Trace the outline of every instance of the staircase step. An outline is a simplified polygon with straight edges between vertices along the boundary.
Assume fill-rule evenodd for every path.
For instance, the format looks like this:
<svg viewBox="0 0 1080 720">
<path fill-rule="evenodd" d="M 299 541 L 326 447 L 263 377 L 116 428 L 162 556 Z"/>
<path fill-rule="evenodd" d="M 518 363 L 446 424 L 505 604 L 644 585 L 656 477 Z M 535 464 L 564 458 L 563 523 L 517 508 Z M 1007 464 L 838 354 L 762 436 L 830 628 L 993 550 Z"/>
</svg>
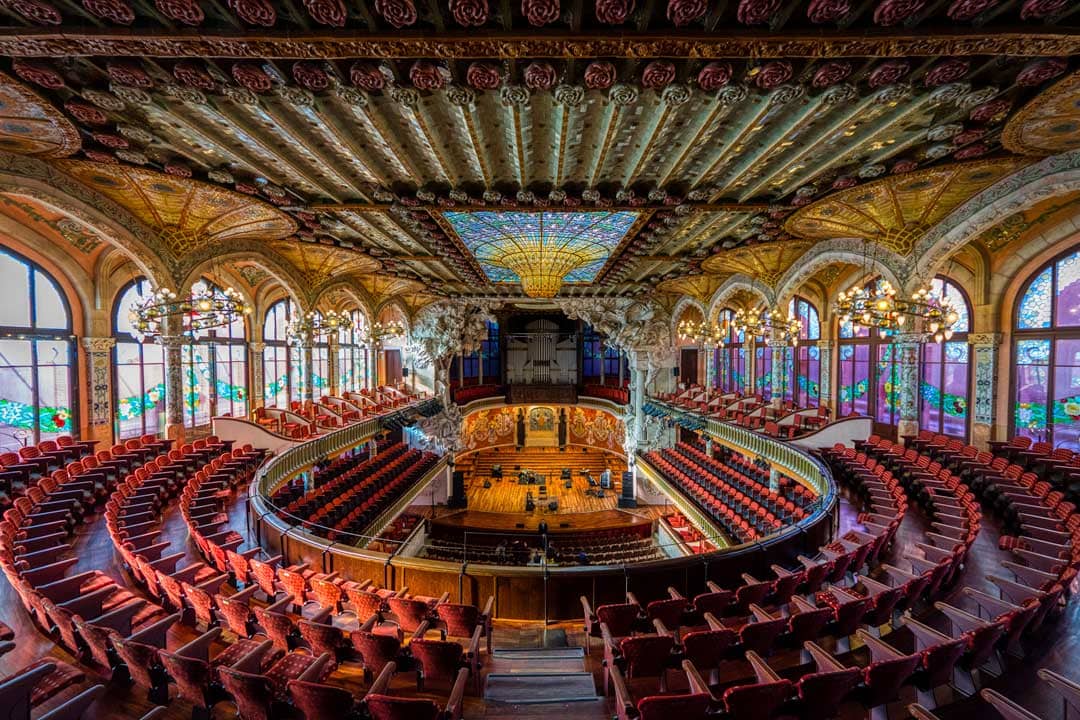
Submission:
<svg viewBox="0 0 1080 720">
<path fill-rule="evenodd" d="M 484 697 L 487 701 L 520 704 L 556 704 L 574 702 L 594 702 L 598 699 L 593 674 L 586 672 L 563 673 L 527 672 L 516 672 L 512 673 L 489 673 L 485 684 Z"/>
</svg>

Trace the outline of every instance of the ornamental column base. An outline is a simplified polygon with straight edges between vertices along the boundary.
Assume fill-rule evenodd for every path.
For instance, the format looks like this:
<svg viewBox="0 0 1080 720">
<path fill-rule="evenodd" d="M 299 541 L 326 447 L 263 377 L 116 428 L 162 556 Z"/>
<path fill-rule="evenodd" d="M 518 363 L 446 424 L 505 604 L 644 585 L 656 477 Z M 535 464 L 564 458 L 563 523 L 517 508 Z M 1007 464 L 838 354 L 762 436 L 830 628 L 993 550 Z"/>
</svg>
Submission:
<svg viewBox="0 0 1080 720">
<path fill-rule="evenodd" d="M 899 420 L 897 426 L 898 440 L 899 440 L 906 436 L 917 436 L 919 428 L 918 422 L 915 420 Z"/>
</svg>

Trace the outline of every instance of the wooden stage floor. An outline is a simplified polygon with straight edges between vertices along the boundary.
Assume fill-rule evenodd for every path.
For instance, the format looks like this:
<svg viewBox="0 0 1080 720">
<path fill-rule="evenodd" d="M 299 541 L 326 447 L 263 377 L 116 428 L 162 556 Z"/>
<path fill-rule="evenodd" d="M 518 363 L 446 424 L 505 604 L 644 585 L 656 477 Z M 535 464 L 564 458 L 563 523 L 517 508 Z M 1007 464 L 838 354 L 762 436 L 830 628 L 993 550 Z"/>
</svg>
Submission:
<svg viewBox="0 0 1080 720">
<path fill-rule="evenodd" d="M 524 516 L 527 496 L 531 491 L 536 507 L 532 515 L 550 514 L 556 516 L 580 513 L 593 513 L 616 510 L 621 486 L 621 474 L 626 468 L 625 460 L 616 454 L 594 449 L 583 452 L 579 447 L 571 446 L 564 453 L 552 448 L 524 448 L 519 451 L 509 448 L 482 450 L 459 461 L 459 468 L 464 472 L 469 510 L 485 513 L 507 513 Z M 598 499 L 582 471 L 587 468 L 594 480 L 599 482 L 603 469 L 611 470 L 612 488 L 603 490 L 604 497 Z M 536 472 L 547 478 L 546 496 L 541 497 L 539 484 L 521 485 L 518 481 L 518 468 Z M 573 475 L 570 488 L 565 488 L 565 481 L 559 478 L 562 468 L 569 468 Z M 491 467 L 501 465 L 503 478 L 491 478 Z M 557 502 L 557 512 L 549 512 L 549 502 Z M 490 487 L 484 488 L 485 481 L 490 482 Z"/>
</svg>

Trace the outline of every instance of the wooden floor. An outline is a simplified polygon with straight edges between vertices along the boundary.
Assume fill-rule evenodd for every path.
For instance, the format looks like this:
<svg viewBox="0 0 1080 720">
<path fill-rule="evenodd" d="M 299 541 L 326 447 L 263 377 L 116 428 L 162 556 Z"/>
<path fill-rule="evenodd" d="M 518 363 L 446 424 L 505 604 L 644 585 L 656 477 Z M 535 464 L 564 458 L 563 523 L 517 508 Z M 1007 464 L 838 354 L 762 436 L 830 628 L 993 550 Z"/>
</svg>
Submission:
<svg viewBox="0 0 1080 720">
<path fill-rule="evenodd" d="M 983 685 L 998 689 L 1044 719 L 1055 720 L 1063 716 L 1060 698 L 1044 688 L 1034 674 L 1038 668 L 1047 667 L 1074 679 L 1080 675 L 1080 602 L 1074 598 L 1058 621 L 1024 637 L 1025 658 L 1005 658 L 1005 669 L 998 677 L 984 676 Z M 5 580 L 0 580 L 0 617 L 16 631 L 16 649 L 0 658 L 0 674 L 10 675 L 32 661 L 49 656 L 69 661 L 73 659 L 38 631 L 30 622 L 13 589 Z M 477 718 L 542 720 L 554 715 L 584 720 L 609 720 L 613 712 L 612 701 L 558 705 L 519 705 L 486 703 L 470 689 L 464 705 L 464 718 Z M 588 644 L 579 621 L 549 625 L 495 621 L 494 647 L 512 648 L 578 646 Z M 119 567 L 103 521 L 98 516 L 81 528 L 74 542 L 77 565 L 74 571 L 101 570 L 130 587 L 129 579 Z M 993 592 L 984 576 L 999 569 L 999 561 L 1008 557 L 997 548 L 999 533 L 995 519 L 985 516 L 982 530 L 971 551 L 961 583 Z M 140 693 L 84 667 L 92 681 L 107 683 L 108 691 L 86 717 L 92 720 L 107 718 L 138 718 L 153 706 Z M 937 713 L 944 719 L 995 717 L 978 700 L 957 698 L 950 689 L 939 691 Z M 927 519 L 916 509 L 909 511 L 898 533 L 896 545 L 884 560 L 898 564 L 914 542 L 921 540 Z M 164 513 L 162 537 L 187 552 L 191 562 L 196 556 L 175 503 Z M 355 664 L 346 661 L 330 680 L 360 695 L 366 688 Z M 750 666 L 739 661 L 727 664 L 722 681 L 725 685 L 750 679 Z M 800 662 L 798 653 L 782 652 L 769 657 L 769 664 L 782 673 Z M 232 527 L 250 539 L 242 510 L 243 498 L 237 498 L 230 514 Z M 906 717 L 904 704 L 915 700 L 912 688 L 905 688 L 901 700 L 889 706 L 889 717 L 895 720 Z M 170 720 L 185 720 L 190 717 L 191 706 L 175 700 L 163 715 Z M 851 701 L 838 708 L 841 720 L 854 720 L 865 716 L 860 707 Z M 855 524 L 855 510 L 842 500 L 840 529 L 842 533 Z M 599 681 L 601 653 L 594 639 L 592 652 L 585 665 Z M 648 679 L 632 683 L 635 696 L 655 692 L 655 683 Z M 215 707 L 215 718 L 226 720 L 236 717 L 234 708 L 226 702 Z M 866 664 L 865 648 L 857 647 L 841 660 Z M 920 612 L 920 619 L 941 628 L 942 617 L 931 609 Z M 395 689 L 414 688 L 412 675 L 402 674 L 394 680 Z M 169 641 L 172 648 L 195 634 L 187 627 Z M 958 592 L 944 599 L 964 609 L 972 606 Z M 511 670 L 492 658 L 485 666 L 483 673 Z M 671 673 L 670 689 L 677 692 L 686 686 L 676 673 Z M 55 705 L 78 691 L 70 688 L 51 704 Z M 446 688 L 431 688 L 433 697 L 445 698 Z M 889 642 L 904 642 L 902 629 Z M 34 711 L 39 716 L 48 706 Z"/>
<path fill-rule="evenodd" d="M 524 513 L 527 495 L 531 492 L 536 503 L 536 515 L 548 511 L 548 502 L 557 501 L 557 515 L 576 513 L 592 513 L 616 509 L 621 482 L 621 474 L 626 468 L 625 460 L 618 455 L 591 448 L 583 452 L 580 446 L 570 446 L 562 452 L 555 448 L 524 448 L 519 451 L 512 448 L 489 449 L 468 456 L 458 461 L 458 466 L 465 474 L 469 510 L 490 513 Z M 587 469 L 594 480 L 599 481 L 603 470 L 610 469 L 614 487 L 604 491 L 605 497 L 599 498 L 585 494 L 591 487 L 581 472 Z M 546 486 L 547 495 L 541 497 L 539 485 L 520 485 L 517 478 L 519 469 L 535 471 L 548 479 Z M 572 472 L 571 488 L 567 489 L 560 475 L 563 468 L 569 468 Z M 491 478 L 491 467 L 501 464 L 503 478 Z M 490 482 L 491 487 L 485 489 L 484 482 Z"/>
</svg>

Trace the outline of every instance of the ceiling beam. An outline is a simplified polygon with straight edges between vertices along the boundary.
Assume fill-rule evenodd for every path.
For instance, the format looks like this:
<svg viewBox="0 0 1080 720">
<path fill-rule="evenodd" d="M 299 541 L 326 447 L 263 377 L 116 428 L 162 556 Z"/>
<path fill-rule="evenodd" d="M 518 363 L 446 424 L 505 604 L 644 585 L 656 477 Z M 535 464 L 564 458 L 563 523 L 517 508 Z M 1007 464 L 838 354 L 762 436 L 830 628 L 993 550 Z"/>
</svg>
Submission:
<svg viewBox="0 0 1080 720">
<path fill-rule="evenodd" d="M 925 57 L 942 55 L 1067 56 L 1080 53 L 1080 36 L 1068 28 L 1048 29 L 1001 28 L 989 33 L 980 27 L 927 28 L 891 30 L 789 31 L 773 33 L 732 26 L 708 33 L 697 31 L 627 33 L 598 38 L 595 34 L 529 30 L 446 32 L 436 37 L 420 32 L 358 33 L 354 30 L 306 32 L 267 32 L 162 30 L 73 27 L 63 29 L 10 27 L 0 30 L 0 54 L 19 57 L 116 56 L 227 58 L 335 59 L 342 58 L 400 59 L 427 57 L 450 59 L 489 58 L 691 58 L 695 59 L 754 58 Z"/>
<path fill-rule="evenodd" d="M 581 206 L 577 207 L 534 207 L 530 206 L 508 207 L 497 205 L 474 205 L 458 204 L 448 207 L 427 203 L 405 206 L 409 210 L 427 210 L 437 212 L 448 211 L 480 211 L 484 210 L 498 212 L 577 212 L 600 211 L 657 211 L 665 208 L 656 205 L 636 206 L 625 204 L 614 204 L 602 207 Z M 313 211 L 332 212 L 390 212 L 392 205 L 369 203 L 347 203 L 313 203 L 301 208 Z M 699 212 L 736 212 L 754 213 L 766 211 L 771 206 L 767 203 L 689 203 L 693 210 Z"/>
</svg>

